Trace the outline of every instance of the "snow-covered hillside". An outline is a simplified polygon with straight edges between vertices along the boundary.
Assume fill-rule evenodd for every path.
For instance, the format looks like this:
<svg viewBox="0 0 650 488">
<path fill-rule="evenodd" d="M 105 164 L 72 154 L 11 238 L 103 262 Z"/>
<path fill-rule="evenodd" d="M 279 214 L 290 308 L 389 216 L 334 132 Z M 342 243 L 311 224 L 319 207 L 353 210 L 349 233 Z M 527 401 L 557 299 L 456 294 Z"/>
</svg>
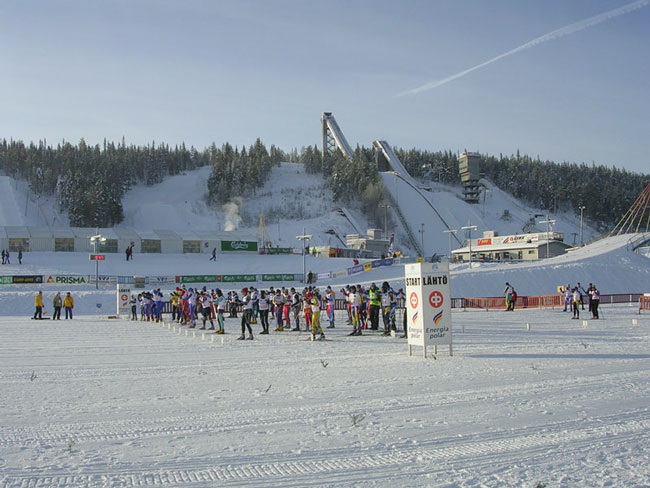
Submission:
<svg viewBox="0 0 650 488">
<path fill-rule="evenodd" d="M 547 216 L 556 221 L 550 230 L 565 233 L 565 242 L 571 245 L 579 245 L 580 221 L 579 216 L 565 213 L 550 214 L 539 209 L 531 208 L 495 186 L 487 180 L 482 181 L 488 191 L 482 195 L 480 204 L 469 204 L 462 200 L 461 188 L 422 180 L 420 186 L 431 189 L 420 191 L 435 209 L 437 213 L 424 201 L 422 196 L 412 189 L 403 179 L 396 176 L 391 172 L 381 173 L 386 188 L 394 197 L 417 240 L 424 243 L 424 254 L 428 256 L 434 253 L 448 254 L 450 235 L 444 231 L 448 229 L 457 229 L 458 240 L 452 237 L 451 244 L 453 248 L 460 247 L 460 243 L 467 237 L 460 228 L 471 223 L 479 228 L 471 234 L 475 238 L 485 231 L 495 231 L 502 235 L 526 233 L 524 229 L 531 225 L 530 232 L 546 232 L 546 225 L 538 222 L 545 220 Z M 587 222 L 583 222 L 583 241 L 587 242 L 596 237 L 597 233 L 591 228 Z M 401 232 L 398 244 L 408 246 L 405 233 Z M 396 214 L 391 210 L 394 222 L 399 223 Z M 424 236 L 420 235 L 420 229 L 424 229 Z"/>
<path fill-rule="evenodd" d="M 207 183 L 212 168 L 204 167 L 165 179 L 162 183 L 148 187 L 143 185 L 133 187 L 123 198 L 124 220 L 121 225 L 143 230 L 158 229 L 184 230 L 188 229 L 233 230 L 237 229 L 256 234 L 260 215 L 263 214 L 270 240 L 281 247 L 300 246 L 295 237 L 305 231 L 313 236 L 312 245 L 342 245 L 346 234 L 362 232 L 371 226 L 353 203 L 346 208 L 350 220 L 338 212 L 341 202 L 335 202 L 323 176 L 306 174 L 303 165 L 295 163 L 283 163 L 274 169 L 265 184 L 254 193 L 237 198 L 216 209 L 206 203 Z M 526 224 L 533 222 L 535 231 L 546 231 L 545 225 L 538 222 L 546 218 L 545 212 L 527 206 L 485 181 L 488 191 L 477 205 L 466 204 L 461 198 L 461 188 L 423 181 L 422 185 L 432 190 L 422 192 L 451 229 L 459 229 L 470 222 L 479 228 L 473 235 L 494 229 L 501 235 L 522 232 Z M 436 213 L 405 183 L 390 173 L 381 173 L 385 186 L 399 205 L 418 241 L 424 241 L 425 255 L 449 253 L 449 235 L 443 232 L 447 227 Z M 5 176 L 0 178 L 1 225 L 66 226 L 68 217 L 57 213 L 54 197 L 35 199 L 26 184 Z M 579 216 L 562 213 L 549 215 L 556 220 L 553 230 L 565 233 L 565 242 L 572 244 L 579 240 Z M 397 249 L 402 249 L 405 254 L 415 254 L 393 208 L 389 210 L 388 232 L 395 232 Z M 584 241 L 588 241 L 597 235 L 586 221 L 583 228 Z M 452 239 L 452 247 L 458 247 L 458 242 Z M 464 237 L 460 230 L 457 237 L 462 241 Z M 422 223 L 425 235 L 419 235 Z M 350 221 L 358 223 L 356 228 Z"/>
<path fill-rule="evenodd" d="M 0 226 L 69 226 L 69 220 L 66 214 L 57 212 L 56 197 L 52 196 L 39 198 L 34 195 L 25 181 L 16 180 L 7 176 L 0 176 Z"/>
<path fill-rule="evenodd" d="M 302 164 L 283 163 L 275 168 L 262 188 L 251 194 L 236 198 L 219 208 L 209 207 L 206 202 L 207 192 L 207 181 L 211 172 L 211 167 L 205 167 L 166 179 L 160 184 L 148 187 L 138 186 L 131 189 L 123 199 L 125 219 L 122 225 L 142 229 L 165 228 L 175 230 L 181 229 L 244 230 L 256 235 L 260 215 L 264 215 L 269 238 L 273 244 L 282 247 L 299 247 L 300 243 L 295 237 L 303 234 L 303 226 L 313 236 L 312 243 L 316 245 L 342 245 L 335 235 L 325 231 L 334 230 L 339 237 L 356 232 L 351 224 L 335 210 L 336 205 L 322 175 L 307 175 Z"/>
</svg>

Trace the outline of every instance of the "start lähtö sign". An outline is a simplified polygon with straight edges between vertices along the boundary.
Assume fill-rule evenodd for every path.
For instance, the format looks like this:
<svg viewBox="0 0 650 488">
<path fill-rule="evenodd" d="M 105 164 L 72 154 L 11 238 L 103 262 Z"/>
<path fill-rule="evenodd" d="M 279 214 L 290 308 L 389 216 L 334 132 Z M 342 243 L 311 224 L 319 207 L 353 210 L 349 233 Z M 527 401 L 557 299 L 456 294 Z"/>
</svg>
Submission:
<svg viewBox="0 0 650 488">
<path fill-rule="evenodd" d="M 448 263 L 415 263 L 405 265 L 406 303 L 409 355 L 412 351 L 412 346 L 418 346 L 423 347 L 423 353 L 426 357 L 426 346 L 433 345 L 437 349 L 437 345 L 450 345 L 450 356 L 452 352 L 452 335 L 451 302 L 449 267 Z"/>
</svg>

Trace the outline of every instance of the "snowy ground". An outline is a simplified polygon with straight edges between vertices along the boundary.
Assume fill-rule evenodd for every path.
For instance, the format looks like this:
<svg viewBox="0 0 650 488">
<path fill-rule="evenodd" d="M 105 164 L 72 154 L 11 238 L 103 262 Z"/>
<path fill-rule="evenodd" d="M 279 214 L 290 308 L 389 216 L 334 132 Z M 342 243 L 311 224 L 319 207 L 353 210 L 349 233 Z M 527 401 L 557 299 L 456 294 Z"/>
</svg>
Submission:
<svg viewBox="0 0 650 488">
<path fill-rule="evenodd" d="M 233 318 L 226 323 L 228 334 L 212 343 L 150 323 L 109 320 L 90 316 L 70 321 L 32 321 L 16 317 L 0 317 L 0 487 L 56 486 L 378 486 L 503 487 L 650 486 L 650 426 L 650 353 L 650 314 L 638 316 L 635 306 L 604 306 L 602 320 L 584 324 L 559 311 L 454 312 L 454 357 L 441 348 L 436 358 L 407 357 L 406 341 L 369 334 L 358 338 L 346 337 L 349 327 L 339 324 L 327 342 L 302 342 L 305 333 L 274 333 L 245 342 L 235 341 L 239 328 Z"/>
</svg>

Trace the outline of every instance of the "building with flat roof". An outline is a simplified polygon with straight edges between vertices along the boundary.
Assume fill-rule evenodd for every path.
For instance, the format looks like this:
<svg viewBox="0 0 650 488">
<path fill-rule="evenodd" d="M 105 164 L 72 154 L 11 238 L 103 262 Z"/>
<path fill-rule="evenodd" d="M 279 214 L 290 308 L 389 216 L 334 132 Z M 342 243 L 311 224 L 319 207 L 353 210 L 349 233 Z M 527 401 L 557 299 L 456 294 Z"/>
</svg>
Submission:
<svg viewBox="0 0 650 488">
<path fill-rule="evenodd" d="M 484 231 L 483 237 L 474 239 L 465 242 L 463 247 L 453 250 L 452 254 L 454 261 L 459 262 L 469 261 L 471 246 L 472 261 L 521 261 L 536 260 L 565 254 L 571 246 L 563 242 L 565 234 L 557 232 L 541 232 L 500 236 L 494 231 Z"/>
</svg>

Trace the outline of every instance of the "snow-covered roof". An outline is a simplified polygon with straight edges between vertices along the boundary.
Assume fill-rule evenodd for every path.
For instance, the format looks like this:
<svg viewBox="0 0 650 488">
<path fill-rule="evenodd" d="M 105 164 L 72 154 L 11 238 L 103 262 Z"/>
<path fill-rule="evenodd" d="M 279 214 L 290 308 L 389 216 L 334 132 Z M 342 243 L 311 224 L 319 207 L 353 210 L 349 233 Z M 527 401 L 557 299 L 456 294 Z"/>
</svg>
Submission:
<svg viewBox="0 0 650 488">
<path fill-rule="evenodd" d="M 176 232 L 172 230 L 162 229 L 154 229 L 153 232 L 162 240 L 174 240 L 178 241 L 182 239 L 180 235 Z"/>
<path fill-rule="evenodd" d="M 30 236 L 29 228 L 26 226 L 5 226 L 4 228 L 6 232 L 8 238 L 29 238 Z"/>
</svg>

